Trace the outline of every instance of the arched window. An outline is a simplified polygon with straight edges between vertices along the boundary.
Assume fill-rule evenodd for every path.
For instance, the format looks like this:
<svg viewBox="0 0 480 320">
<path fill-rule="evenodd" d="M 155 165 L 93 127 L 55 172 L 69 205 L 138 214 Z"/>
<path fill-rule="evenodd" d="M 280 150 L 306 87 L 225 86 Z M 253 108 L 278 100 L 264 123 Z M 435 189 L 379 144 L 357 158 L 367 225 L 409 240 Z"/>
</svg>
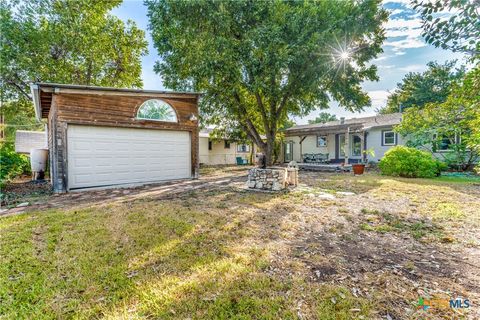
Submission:
<svg viewBox="0 0 480 320">
<path fill-rule="evenodd" d="M 173 122 L 177 122 L 177 118 L 175 110 L 169 104 L 164 101 L 157 99 L 153 99 L 145 101 L 138 110 L 137 115 L 137 119 L 141 119 L 158 121 Z"/>
</svg>

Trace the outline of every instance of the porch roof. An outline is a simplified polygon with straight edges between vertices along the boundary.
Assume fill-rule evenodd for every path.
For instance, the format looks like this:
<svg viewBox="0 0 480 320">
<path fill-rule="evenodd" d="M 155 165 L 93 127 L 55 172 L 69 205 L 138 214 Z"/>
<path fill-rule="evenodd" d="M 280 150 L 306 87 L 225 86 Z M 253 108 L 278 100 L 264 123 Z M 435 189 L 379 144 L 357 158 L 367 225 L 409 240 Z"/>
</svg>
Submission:
<svg viewBox="0 0 480 320">
<path fill-rule="evenodd" d="M 375 116 L 333 121 L 325 123 L 317 124 L 301 125 L 295 126 L 285 130 L 285 136 L 304 135 L 317 134 L 344 133 L 348 130 L 351 132 L 360 132 L 374 128 L 391 127 L 400 124 L 402 117 L 402 113 L 396 113 L 392 114 L 380 115 Z"/>
</svg>

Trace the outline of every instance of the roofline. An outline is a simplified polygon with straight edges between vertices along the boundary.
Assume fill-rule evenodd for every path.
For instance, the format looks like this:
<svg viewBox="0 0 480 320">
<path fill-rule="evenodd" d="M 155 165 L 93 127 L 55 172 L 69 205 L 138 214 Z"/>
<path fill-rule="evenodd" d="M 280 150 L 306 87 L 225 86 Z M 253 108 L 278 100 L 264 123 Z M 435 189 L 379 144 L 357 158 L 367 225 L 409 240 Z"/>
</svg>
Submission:
<svg viewBox="0 0 480 320">
<path fill-rule="evenodd" d="M 83 90 L 106 91 L 119 92 L 144 93 L 151 94 L 178 94 L 193 95 L 198 96 L 203 95 L 203 93 L 197 92 L 178 91 L 156 90 L 149 90 L 129 88 L 102 87 L 100 86 L 79 85 L 71 84 L 65 84 L 42 82 L 36 82 L 31 85 L 36 85 L 39 90 L 40 87 L 47 88 L 51 88 L 53 89 L 58 88 L 62 89 Z"/>
<path fill-rule="evenodd" d="M 82 85 L 39 82 L 31 82 L 30 87 L 35 109 L 35 115 L 39 122 L 42 118 L 43 114 L 40 92 L 51 94 L 57 94 L 61 93 L 70 94 L 82 94 L 115 95 L 139 95 L 163 98 L 186 98 L 184 97 L 195 98 L 197 101 L 203 93 L 195 92 L 188 92 L 182 91 L 178 92 L 174 91 L 158 90 L 148 90 L 128 88 L 122 88 L 106 87 Z"/>
<path fill-rule="evenodd" d="M 30 86 L 32 97 L 32 98 L 34 105 L 35 112 L 35 116 L 38 121 L 41 121 L 42 117 L 40 100 L 39 87 L 39 85 L 34 83 L 31 83 Z"/>
<path fill-rule="evenodd" d="M 366 123 L 362 122 L 345 123 L 334 123 L 336 124 L 321 123 L 309 125 L 310 124 L 304 125 L 299 125 L 288 128 L 283 131 L 285 134 L 301 132 L 302 131 L 312 131 L 319 130 L 317 131 L 328 130 L 334 130 L 343 128 L 361 126 L 365 130 L 374 128 L 389 127 L 397 125 L 401 123 L 401 116 L 399 123 L 379 123 L 368 126 L 365 126 Z M 347 119 L 345 120 L 351 120 L 355 119 L 358 120 L 372 118 L 376 118 L 382 115 L 377 115 L 375 116 L 371 116 L 355 118 Z M 403 113 L 397 113 L 401 115 Z"/>
</svg>

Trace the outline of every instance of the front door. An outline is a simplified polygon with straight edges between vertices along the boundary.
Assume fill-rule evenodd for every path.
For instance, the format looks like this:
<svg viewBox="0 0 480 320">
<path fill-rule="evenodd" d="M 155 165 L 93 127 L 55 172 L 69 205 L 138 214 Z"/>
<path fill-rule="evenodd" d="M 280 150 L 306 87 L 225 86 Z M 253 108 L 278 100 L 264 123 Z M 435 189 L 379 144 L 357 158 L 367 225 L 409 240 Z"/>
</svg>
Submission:
<svg viewBox="0 0 480 320">
<path fill-rule="evenodd" d="M 293 142 L 286 142 L 284 145 L 284 162 L 289 162 L 293 160 Z"/>
</svg>

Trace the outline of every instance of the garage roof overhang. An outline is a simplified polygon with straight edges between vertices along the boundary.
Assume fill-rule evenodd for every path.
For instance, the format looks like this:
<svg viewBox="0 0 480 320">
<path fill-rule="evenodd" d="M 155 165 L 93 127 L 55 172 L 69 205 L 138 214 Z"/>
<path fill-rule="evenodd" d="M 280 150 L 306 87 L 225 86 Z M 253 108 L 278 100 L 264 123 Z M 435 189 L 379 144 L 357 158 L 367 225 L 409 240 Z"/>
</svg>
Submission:
<svg viewBox="0 0 480 320">
<path fill-rule="evenodd" d="M 86 94 L 115 95 L 124 95 L 147 96 L 154 97 L 158 95 L 159 98 L 179 98 L 192 97 L 197 99 L 203 94 L 198 92 L 182 92 L 168 91 L 148 90 L 124 88 L 102 87 L 95 86 L 77 85 L 50 83 L 32 83 L 30 86 L 34 105 L 36 118 L 40 120 L 43 118 L 47 118 L 50 110 L 53 94 L 65 93 Z"/>
</svg>

